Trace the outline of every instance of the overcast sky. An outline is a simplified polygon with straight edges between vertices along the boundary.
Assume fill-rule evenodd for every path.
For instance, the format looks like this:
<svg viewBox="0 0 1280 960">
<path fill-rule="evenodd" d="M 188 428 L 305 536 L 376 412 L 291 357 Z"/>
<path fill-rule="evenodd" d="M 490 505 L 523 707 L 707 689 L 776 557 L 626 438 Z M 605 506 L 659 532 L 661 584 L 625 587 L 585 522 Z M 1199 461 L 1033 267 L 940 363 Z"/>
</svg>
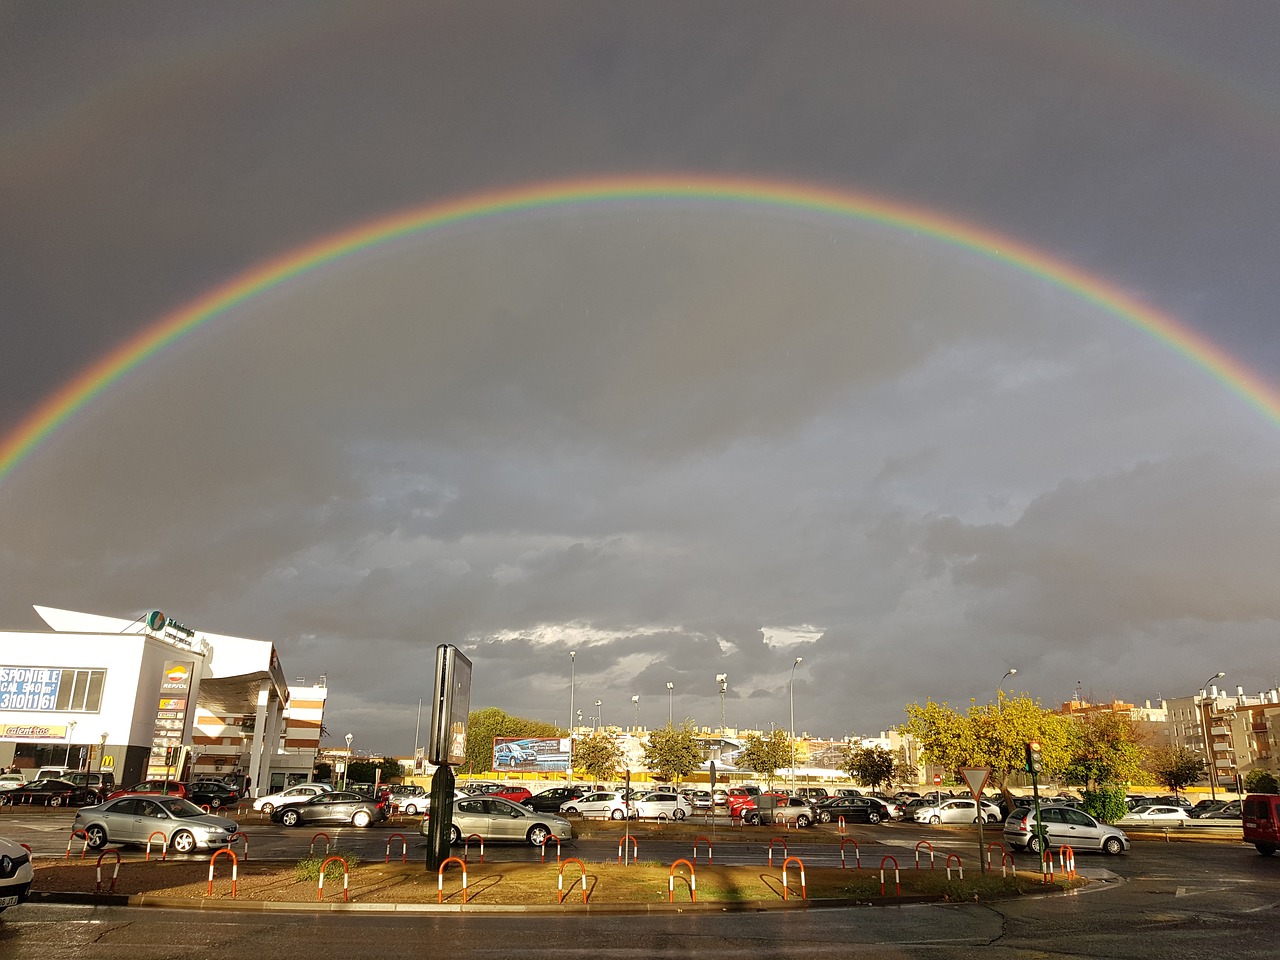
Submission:
<svg viewBox="0 0 1280 960">
<path fill-rule="evenodd" d="M 792 662 L 796 728 L 820 735 L 875 734 L 903 721 L 904 702 L 990 700 L 1000 680 L 1053 706 L 1075 695 L 1136 701 L 1189 694 L 1219 669 L 1250 693 L 1277 683 L 1280 434 L 1276 425 L 1192 361 L 1072 291 L 923 233 L 796 209 L 691 202 L 569 206 L 423 233 L 349 257 L 240 305 L 139 366 L 62 427 L 0 483 L 0 628 L 39 629 L 32 603 L 127 617 L 157 608 L 196 628 L 275 641 L 290 677 L 328 675 L 331 742 L 352 731 L 358 748 L 408 754 L 437 643 L 456 643 L 476 662 L 472 704 L 565 724 L 572 651 L 577 651 L 575 705 L 612 723 L 680 721 L 719 725 L 718 673 L 727 673 L 730 726 L 788 726 Z M 87 365 L 200 295 L 277 255 L 400 209 L 543 181 L 626 174 L 745 176 L 890 197 L 1027 243 L 1165 312 L 1280 385 L 1280 57 L 1280 15 L 1271 3 L 775 3 L 306 3 L 0 3 L 0 388 L 0 438 Z"/>
</svg>

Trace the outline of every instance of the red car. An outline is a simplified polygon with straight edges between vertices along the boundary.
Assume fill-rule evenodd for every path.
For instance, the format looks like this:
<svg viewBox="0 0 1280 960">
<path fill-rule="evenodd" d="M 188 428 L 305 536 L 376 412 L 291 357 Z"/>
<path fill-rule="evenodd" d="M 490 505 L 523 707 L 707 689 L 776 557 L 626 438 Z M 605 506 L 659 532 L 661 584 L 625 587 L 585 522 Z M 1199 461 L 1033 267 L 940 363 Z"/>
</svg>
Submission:
<svg viewBox="0 0 1280 960">
<path fill-rule="evenodd" d="M 473 785 L 463 784 L 463 789 L 470 793 L 503 798 L 518 804 L 522 804 L 524 800 L 528 799 L 533 795 L 527 788 L 517 785 L 493 783 L 481 783 Z"/>
<path fill-rule="evenodd" d="M 106 799 L 110 800 L 128 794 L 159 794 L 189 798 L 189 792 L 187 786 L 180 781 L 150 780 L 112 792 Z"/>
</svg>

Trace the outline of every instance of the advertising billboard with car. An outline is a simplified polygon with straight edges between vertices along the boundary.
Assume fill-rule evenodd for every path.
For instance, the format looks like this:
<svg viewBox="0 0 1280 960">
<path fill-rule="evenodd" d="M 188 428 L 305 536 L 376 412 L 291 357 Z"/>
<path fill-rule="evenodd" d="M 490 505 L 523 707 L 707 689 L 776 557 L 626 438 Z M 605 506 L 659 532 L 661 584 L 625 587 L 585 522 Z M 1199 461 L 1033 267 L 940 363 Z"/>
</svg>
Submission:
<svg viewBox="0 0 1280 960">
<path fill-rule="evenodd" d="M 568 738 L 495 738 L 493 756 L 493 771 L 508 770 L 522 772 L 565 772 L 568 768 L 570 753 Z"/>
</svg>

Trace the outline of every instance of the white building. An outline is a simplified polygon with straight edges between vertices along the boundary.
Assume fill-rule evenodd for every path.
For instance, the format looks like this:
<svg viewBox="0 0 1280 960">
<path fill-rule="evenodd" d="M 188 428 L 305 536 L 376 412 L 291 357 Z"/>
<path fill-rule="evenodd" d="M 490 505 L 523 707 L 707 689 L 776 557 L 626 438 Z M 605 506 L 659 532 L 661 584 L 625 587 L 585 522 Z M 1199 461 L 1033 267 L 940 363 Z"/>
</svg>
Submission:
<svg viewBox="0 0 1280 960">
<path fill-rule="evenodd" d="M 54 764 L 92 770 L 113 770 L 118 784 L 128 785 L 150 777 L 238 776 L 250 779 L 253 789 L 309 778 L 319 744 L 327 684 L 300 688 L 295 704 L 272 642 L 196 631 L 156 611 L 132 620 L 37 606 L 35 610 L 51 629 L 39 631 L 0 631 L 0 765 L 31 769 Z"/>
</svg>

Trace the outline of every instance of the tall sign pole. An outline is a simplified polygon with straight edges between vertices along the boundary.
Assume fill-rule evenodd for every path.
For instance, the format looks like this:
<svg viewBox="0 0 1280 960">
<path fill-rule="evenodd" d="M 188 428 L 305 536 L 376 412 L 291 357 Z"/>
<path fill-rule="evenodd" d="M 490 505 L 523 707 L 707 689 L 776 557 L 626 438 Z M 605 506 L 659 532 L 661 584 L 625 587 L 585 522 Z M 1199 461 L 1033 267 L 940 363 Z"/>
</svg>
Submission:
<svg viewBox="0 0 1280 960">
<path fill-rule="evenodd" d="M 975 800 L 978 829 L 979 868 L 980 872 L 984 872 L 985 846 L 983 829 L 985 820 L 982 804 L 982 796 L 990 774 L 991 768 L 962 768 L 961 772 Z"/>
<path fill-rule="evenodd" d="M 452 767 L 466 761 L 467 732 L 472 664 L 454 645 L 441 644 L 437 648 L 432 705 L 429 729 L 428 760 L 437 767 L 432 777 L 427 839 L 428 843 L 427 867 L 436 872 L 448 857 L 453 829 L 452 812 L 455 779 Z"/>
</svg>

